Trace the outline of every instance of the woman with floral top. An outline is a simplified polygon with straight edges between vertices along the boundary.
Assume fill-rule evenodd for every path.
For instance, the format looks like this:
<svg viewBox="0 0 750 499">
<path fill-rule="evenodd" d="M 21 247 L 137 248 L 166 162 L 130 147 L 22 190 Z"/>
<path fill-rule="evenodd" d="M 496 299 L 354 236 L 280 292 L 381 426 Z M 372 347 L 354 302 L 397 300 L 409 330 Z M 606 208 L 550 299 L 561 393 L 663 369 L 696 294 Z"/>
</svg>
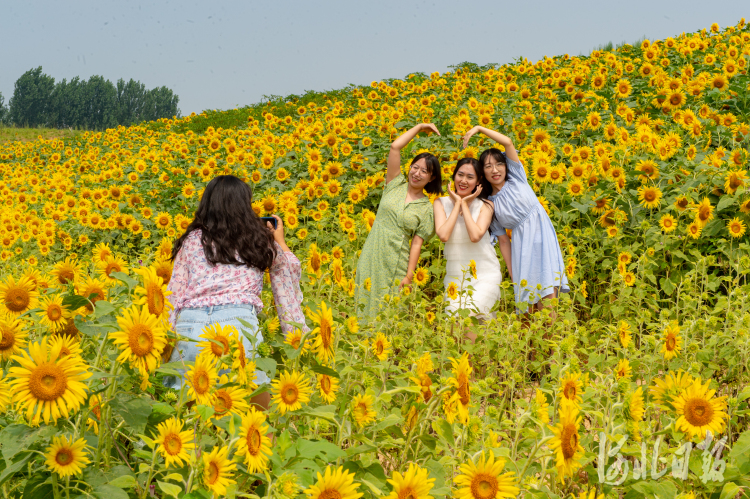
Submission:
<svg viewBox="0 0 750 499">
<path fill-rule="evenodd" d="M 255 336 L 257 343 L 263 341 L 258 325 L 257 314 L 263 307 L 261 296 L 265 269 L 269 270 L 271 286 L 282 330 L 286 334 L 296 329 L 294 323 L 301 324 L 306 331 L 305 319 L 301 309 L 302 295 L 300 288 L 301 263 L 285 244 L 282 220 L 276 215 L 277 228 L 273 229 L 269 222 L 266 227 L 251 208 L 252 194 L 250 187 L 243 181 L 231 175 L 223 175 L 213 179 L 206 187 L 193 220 L 184 233 L 175 243 L 172 254 L 174 269 L 168 289 L 172 293 L 169 299 L 174 308 L 170 315 L 170 323 L 179 337 L 191 338 L 192 342 L 178 341 L 169 361 L 195 361 L 200 352 L 196 342 L 205 340 L 200 337 L 208 326 L 234 326 L 246 352 L 250 352 L 250 343 L 242 332 L 248 329 L 240 320 L 253 325 L 249 333 Z M 253 401 L 267 408 L 270 396 L 266 393 L 254 397 Z M 267 383 L 270 379 L 261 371 L 255 371 L 255 384 Z M 166 379 L 165 385 L 174 388 L 181 387 L 181 380 Z"/>
</svg>

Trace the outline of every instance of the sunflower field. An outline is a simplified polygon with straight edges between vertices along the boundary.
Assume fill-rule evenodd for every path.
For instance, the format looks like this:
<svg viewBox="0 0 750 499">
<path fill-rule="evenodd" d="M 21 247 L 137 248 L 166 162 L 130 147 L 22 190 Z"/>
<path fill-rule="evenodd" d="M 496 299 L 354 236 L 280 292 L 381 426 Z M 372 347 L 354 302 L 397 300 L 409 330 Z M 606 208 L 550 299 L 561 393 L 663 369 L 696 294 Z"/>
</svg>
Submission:
<svg viewBox="0 0 750 499">
<path fill-rule="evenodd" d="M 326 93 L 310 93 L 225 112 L 211 112 L 64 138 L 0 143 L 0 359 L 0 492 L 3 498 L 203 498 L 420 499 L 701 497 L 723 499 L 747 496 L 750 485 L 750 314 L 749 255 L 750 31 L 743 18 L 738 24 L 572 57 L 568 55 L 482 67 L 464 63 L 445 73 L 422 74 Z M 390 141 L 417 122 L 434 122 L 442 135 L 420 135 L 402 154 L 405 162 L 423 149 L 439 156 L 447 180 L 458 158 L 478 155 L 490 142 L 478 137 L 464 150 L 459 139 L 477 123 L 511 135 L 539 198 L 556 227 L 572 290 L 535 315 L 516 315 L 511 283 L 505 280 L 495 319 L 480 323 L 466 311 L 451 317 L 444 312 L 444 262 L 437 237 L 425 244 L 412 286 L 386 296 L 377 321 L 358 321 L 353 271 L 378 209 Z M 277 213 L 284 219 L 288 244 L 303 263 L 302 290 L 310 332 L 282 337 L 269 286 L 259 318 L 265 340 L 245 352 L 236 329 L 206 329 L 196 363 L 166 363 L 176 336 L 168 325 L 171 244 L 187 227 L 206 183 L 219 174 L 233 174 L 251 183 L 258 215 Z M 182 390 L 165 390 L 162 379 L 187 369 Z M 250 397 L 268 391 L 273 399 L 268 412 L 249 405 Z M 255 384 L 256 368 L 270 375 L 271 385 Z"/>
</svg>

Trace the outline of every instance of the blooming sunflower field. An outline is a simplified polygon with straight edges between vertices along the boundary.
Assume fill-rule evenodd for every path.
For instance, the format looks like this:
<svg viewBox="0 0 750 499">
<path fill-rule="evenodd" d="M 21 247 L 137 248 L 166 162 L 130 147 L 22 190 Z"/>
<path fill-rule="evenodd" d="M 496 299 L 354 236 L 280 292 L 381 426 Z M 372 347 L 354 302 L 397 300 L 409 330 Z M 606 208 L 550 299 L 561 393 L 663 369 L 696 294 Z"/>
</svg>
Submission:
<svg viewBox="0 0 750 499">
<path fill-rule="evenodd" d="M 226 112 L 210 112 L 70 138 L 0 143 L 0 359 L 0 492 L 4 498 L 255 497 L 331 499 L 547 498 L 738 497 L 750 488 L 750 365 L 750 257 L 746 230 L 750 214 L 747 166 L 750 147 L 750 30 L 742 19 L 738 24 L 574 57 L 562 56 L 482 68 L 466 63 L 447 73 L 420 74 L 324 94 L 313 93 Z M 461 156 L 475 156 L 490 143 L 479 138 L 461 150 L 460 137 L 477 123 L 512 136 L 539 197 L 557 229 L 572 290 L 532 317 L 516 316 L 511 284 L 505 281 L 496 319 L 482 324 L 465 312 L 453 318 L 444 313 L 441 246 L 436 238 L 425 245 L 412 288 L 387 296 L 377 322 L 360 323 L 353 299 L 357 256 L 375 219 L 390 141 L 416 122 L 434 122 L 443 135 L 419 136 L 404 153 L 405 160 L 424 149 L 440 156 L 446 179 Z M 167 324 L 172 244 L 189 223 L 204 186 L 213 176 L 232 173 L 252 184 L 257 214 L 281 214 L 290 246 L 303 262 L 303 289 L 310 332 L 281 336 L 269 289 L 260 318 L 266 341 L 245 352 L 236 330 L 206 329 L 201 357 L 192 365 L 165 363 L 175 339 Z M 162 378 L 187 368 L 187 381 L 180 392 L 163 389 Z M 273 403 L 266 413 L 249 406 L 250 396 L 270 390 Z M 256 368 L 266 372 L 274 383 L 258 387 L 254 382 Z"/>
</svg>

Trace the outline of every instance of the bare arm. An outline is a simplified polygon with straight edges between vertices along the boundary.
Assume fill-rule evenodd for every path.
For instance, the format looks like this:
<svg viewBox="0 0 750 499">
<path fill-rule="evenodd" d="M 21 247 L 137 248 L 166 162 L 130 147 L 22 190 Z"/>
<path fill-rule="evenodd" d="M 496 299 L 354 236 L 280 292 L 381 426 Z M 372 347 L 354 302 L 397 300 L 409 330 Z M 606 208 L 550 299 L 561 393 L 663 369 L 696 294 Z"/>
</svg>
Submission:
<svg viewBox="0 0 750 499">
<path fill-rule="evenodd" d="M 480 126 L 474 126 L 464 137 L 464 142 L 463 140 L 464 149 L 468 144 L 469 140 L 475 133 L 481 133 L 503 146 L 505 149 L 505 153 L 508 158 L 513 161 L 520 162 L 517 152 L 511 139 L 507 136 L 499 132 Z"/>
<path fill-rule="evenodd" d="M 510 239 L 507 235 L 498 235 L 498 243 L 500 247 L 500 250 L 507 267 L 511 281 L 512 283 L 513 280 L 511 242 Z"/>
<path fill-rule="evenodd" d="M 397 138 L 391 145 L 387 161 L 387 165 L 386 184 L 398 176 L 401 172 L 401 151 L 420 131 L 427 130 L 440 134 L 434 124 L 430 123 L 429 124 L 421 123 L 407 131 Z"/>
<path fill-rule="evenodd" d="M 494 208 L 482 201 L 475 201 L 483 203 L 477 220 L 475 222 L 472 216 L 465 216 L 464 218 L 468 234 L 472 242 L 476 243 L 480 241 L 487 231 L 491 222 L 494 211 Z M 465 198 L 462 202 L 464 213 L 471 213 Z M 480 190 L 481 186 L 477 189 Z"/>
<path fill-rule="evenodd" d="M 454 204 L 454 208 L 451 212 L 450 216 L 447 217 L 442 203 L 436 200 L 433 205 L 434 213 L 435 231 L 437 235 L 442 242 L 448 241 L 453 231 L 459 215 L 461 214 L 462 208 L 459 196 L 452 190 L 450 184 L 448 190 L 450 197 Z"/>
<path fill-rule="evenodd" d="M 400 289 L 411 284 L 413 275 L 418 263 L 421 250 L 424 240 L 419 236 L 415 235 L 412 240 L 407 271 L 406 275 L 399 285 L 399 289 Z"/>
</svg>

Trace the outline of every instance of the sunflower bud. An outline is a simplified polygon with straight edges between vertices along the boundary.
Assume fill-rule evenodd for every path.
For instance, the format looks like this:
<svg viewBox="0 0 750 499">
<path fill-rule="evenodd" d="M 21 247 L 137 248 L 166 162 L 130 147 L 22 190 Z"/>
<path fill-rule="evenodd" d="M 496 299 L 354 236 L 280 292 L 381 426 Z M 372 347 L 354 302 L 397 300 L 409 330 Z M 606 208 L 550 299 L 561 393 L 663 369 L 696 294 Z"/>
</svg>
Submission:
<svg viewBox="0 0 750 499">
<path fill-rule="evenodd" d="M 271 346 L 266 343 L 260 343 L 257 347 L 257 351 L 260 356 L 266 358 L 271 356 L 273 352 L 273 350 Z"/>
</svg>

